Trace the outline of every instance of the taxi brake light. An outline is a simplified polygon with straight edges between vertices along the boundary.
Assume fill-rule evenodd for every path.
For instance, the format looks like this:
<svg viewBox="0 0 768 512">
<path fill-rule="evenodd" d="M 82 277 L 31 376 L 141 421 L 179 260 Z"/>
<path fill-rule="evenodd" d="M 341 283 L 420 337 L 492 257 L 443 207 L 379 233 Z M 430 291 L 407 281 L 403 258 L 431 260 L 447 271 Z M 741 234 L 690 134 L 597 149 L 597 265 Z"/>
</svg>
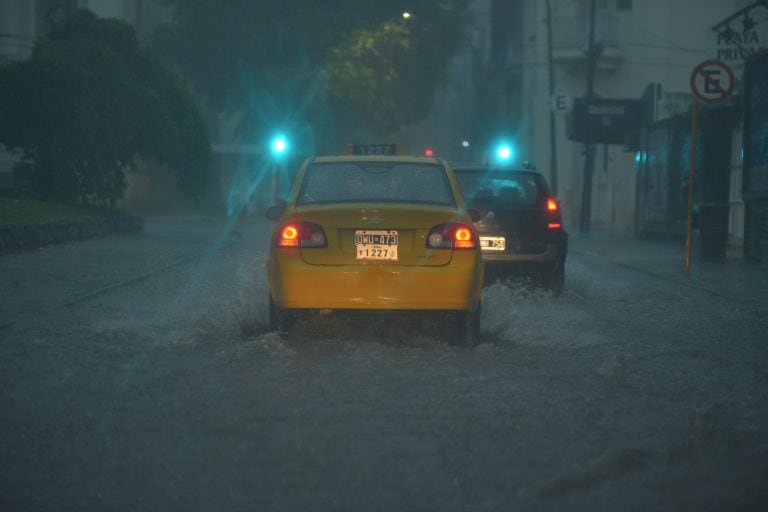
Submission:
<svg viewBox="0 0 768 512">
<path fill-rule="evenodd" d="M 471 230 L 465 227 L 458 227 L 454 233 L 454 244 L 456 248 L 474 248 L 474 243 Z"/>
<path fill-rule="evenodd" d="M 277 247 L 290 248 L 318 248 L 327 247 L 327 240 L 323 229 L 318 225 L 306 222 L 297 222 L 284 225 L 280 231 L 276 241 Z"/>
<path fill-rule="evenodd" d="M 299 247 L 299 233 L 297 227 L 291 224 L 284 226 L 280 233 L 277 243 L 278 246 L 283 247 Z"/>
<path fill-rule="evenodd" d="M 430 230 L 426 243 L 427 248 L 434 249 L 450 248 L 457 249 L 473 249 L 477 247 L 478 243 L 477 239 L 472 229 L 464 224 L 449 223 L 435 226 Z"/>
<path fill-rule="evenodd" d="M 557 229 L 561 228 L 561 223 L 557 223 L 553 222 L 552 223 L 548 223 L 548 229 Z"/>
</svg>

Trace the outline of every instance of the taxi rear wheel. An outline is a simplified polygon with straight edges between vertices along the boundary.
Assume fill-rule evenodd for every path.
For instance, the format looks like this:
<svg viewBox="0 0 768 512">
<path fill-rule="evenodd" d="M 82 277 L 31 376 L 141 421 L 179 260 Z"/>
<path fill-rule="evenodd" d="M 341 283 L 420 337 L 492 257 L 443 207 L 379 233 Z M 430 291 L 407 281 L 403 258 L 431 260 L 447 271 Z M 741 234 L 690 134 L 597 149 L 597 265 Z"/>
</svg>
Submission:
<svg viewBox="0 0 768 512">
<path fill-rule="evenodd" d="M 288 331 L 288 314 L 275 304 L 270 293 L 269 300 L 269 330 L 281 333 Z"/>
<path fill-rule="evenodd" d="M 457 341 L 463 346 L 471 348 L 477 345 L 480 341 L 480 320 L 481 310 L 479 304 L 477 308 L 474 312 L 466 312 L 458 313 L 456 317 L 457 331 L 456 329 Z"/>
</svg>

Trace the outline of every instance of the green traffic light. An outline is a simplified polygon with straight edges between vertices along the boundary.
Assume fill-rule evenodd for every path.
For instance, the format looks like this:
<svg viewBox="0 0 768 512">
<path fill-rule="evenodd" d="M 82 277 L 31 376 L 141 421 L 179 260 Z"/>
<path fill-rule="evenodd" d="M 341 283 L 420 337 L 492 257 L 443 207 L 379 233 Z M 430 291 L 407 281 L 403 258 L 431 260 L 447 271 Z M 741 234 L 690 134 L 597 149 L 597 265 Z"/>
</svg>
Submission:
<svg viewBox="0 0 768 512">
<path fill-rule="evenodd" d="M 497 145 L 494 152 L 494 158 L 497 163 L 507 163 L 511 161 L 515 158 L 515 151 L 514 146 L 506 142 L 502 142 Z"/>
<path fill-rule="evenodd" d="M 277 157 L 284 155 L 289 149 L 289 144 L 287 138 L 282 134 L 276 134 L 272 139 L 270 146 L 272 154 Z"/>
</svg>

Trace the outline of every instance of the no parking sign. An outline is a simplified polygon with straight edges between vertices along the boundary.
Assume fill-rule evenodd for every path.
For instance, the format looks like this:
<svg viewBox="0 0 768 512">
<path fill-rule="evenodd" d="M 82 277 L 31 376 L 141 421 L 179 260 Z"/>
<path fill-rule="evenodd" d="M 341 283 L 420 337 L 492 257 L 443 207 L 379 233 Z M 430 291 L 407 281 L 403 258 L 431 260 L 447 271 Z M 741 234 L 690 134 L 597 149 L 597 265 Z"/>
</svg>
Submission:
<svg viewBox="0 0 768 512">
<path fill-rule="evenodd" d="M 733 72 L 729 66 L 723 62 L 718 60 L 707 60 L 697 65 L 693 70 L 690 77 L 690 84 L 691 90 L 695 98 L 700 102 L 707 104 L 713 105 L 721 103 L 727 99 L 734 91 L 736 84 L 736 80 Z"/>
</svg>

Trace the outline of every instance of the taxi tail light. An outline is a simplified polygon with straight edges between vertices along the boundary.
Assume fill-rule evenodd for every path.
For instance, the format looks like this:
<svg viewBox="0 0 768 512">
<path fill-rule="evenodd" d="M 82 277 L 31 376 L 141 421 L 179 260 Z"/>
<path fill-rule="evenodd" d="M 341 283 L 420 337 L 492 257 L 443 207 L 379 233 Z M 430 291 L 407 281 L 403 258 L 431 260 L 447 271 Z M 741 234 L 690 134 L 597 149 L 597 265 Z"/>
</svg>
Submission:
<svg viewBox="0 0 768 512">
<path fill-rule="evenodd" d="M 472 227 L 464 224 L 455 223 L 435 225 L 429 232 L 426 243 L 426 247 L 432 249 L 448 248 L 457 249 L 474 249 L 479 246 L 479 243 L 477 235 Z"/>
<path fill-rule="evenodd" d="M 327 240 L 323 228 L 316 224 L 305 222 L 291 222 L 283 225 L 277 233 L 276 238 L 276 246 L 284 248 L 320 248 L 327 247 Z"/>
</svg>

